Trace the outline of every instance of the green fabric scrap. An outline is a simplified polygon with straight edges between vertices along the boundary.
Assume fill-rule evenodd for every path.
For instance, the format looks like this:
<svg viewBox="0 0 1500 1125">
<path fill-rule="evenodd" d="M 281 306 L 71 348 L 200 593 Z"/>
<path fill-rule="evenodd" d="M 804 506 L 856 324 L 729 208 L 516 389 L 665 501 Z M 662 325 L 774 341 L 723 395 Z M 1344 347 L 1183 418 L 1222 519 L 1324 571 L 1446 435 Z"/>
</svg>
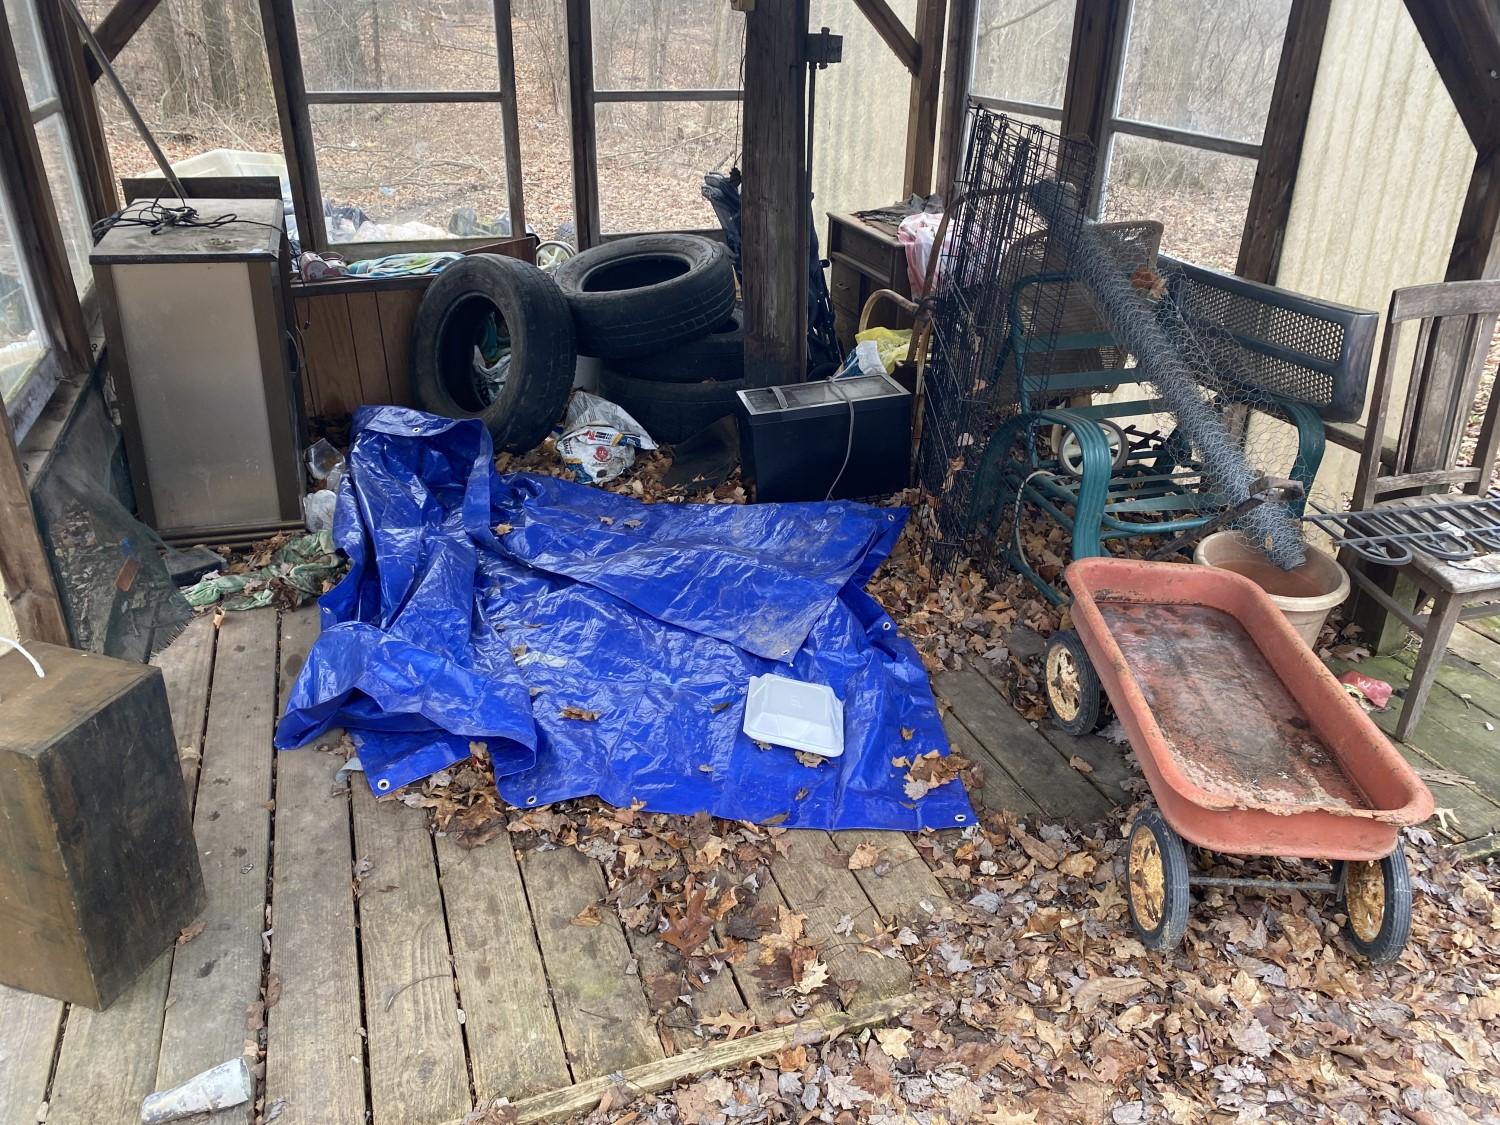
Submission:
<svg viewBox="0 0 1500 1125">
<path fill-rule="evenodd" d="M 293 538 L 275 551 L 268 565 L 238 574 L 212 573 L 182 592 L 193 607 L 203 607 L 222 602 L 225 609 L 236 611 L 259 608 L 275 604 L 285 608 L 293 608 L 321 594 L 329 581 L 337 578 L 347 566 L 347 561 L 335 551 L 330 530 L 326 530 Z"/>
</svg>

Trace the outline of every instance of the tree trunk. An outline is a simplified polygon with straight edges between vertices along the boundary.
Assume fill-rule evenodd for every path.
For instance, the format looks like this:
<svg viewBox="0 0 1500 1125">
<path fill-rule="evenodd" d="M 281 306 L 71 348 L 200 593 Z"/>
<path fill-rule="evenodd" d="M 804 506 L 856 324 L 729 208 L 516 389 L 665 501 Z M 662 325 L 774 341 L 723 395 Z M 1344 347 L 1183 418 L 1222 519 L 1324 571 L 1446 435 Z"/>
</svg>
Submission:
<svg viewBox="0 0 1500 1125">
<path fill-rule="evenodd" d="M 228 11 L 222 0 L 201 0 L 200 10 L 204 31 L 204 46 L 215 107 L 222 111 L 239 108 L 239 84 Z"/>
<path fill-rule="evenodd" d="M 161 112 L 163 124 L 169 124 L 184 117 L 188 111 L 188 90 L 182 55 L 179 44 L 179 32 L 169 4 L 161 4 L 148 22 L 153 29 L 153 42 L 156 56 L 159 61 L 163 87 Z"/>
</svg>

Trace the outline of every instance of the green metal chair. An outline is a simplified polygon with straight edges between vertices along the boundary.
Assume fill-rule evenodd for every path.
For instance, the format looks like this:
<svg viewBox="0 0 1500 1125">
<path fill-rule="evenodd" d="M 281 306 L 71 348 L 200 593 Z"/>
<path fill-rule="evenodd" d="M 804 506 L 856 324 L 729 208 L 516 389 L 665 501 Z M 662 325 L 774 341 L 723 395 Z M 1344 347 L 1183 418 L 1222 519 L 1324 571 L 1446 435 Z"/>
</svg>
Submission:
<svg viewBox="0 0 1500 1125">
<path fill-rule="evenodd" d="M 1164 412 L 1148 387 L 1150 372 L 1133 366 L 1083 292 L 1064 270 L 1046 269 L 1020 277 L 1010 292 L 1007 339 L 997 365 L 997 378 L 1013 381 L 1020 412 L 999 426 L 987 442 L 969 496 L 968 527 L 982 540 L 1003 534 L 1005 560 L 1057 604 L 1066 597 L 1028 561 L 1019 532 L 1019 513 L 1027 506 L 1068 531 L 1072 559 L 1104 555 L 1109 541 L 1151 536 L 1175 537 L 1203 528 L 1229 507 L 1229 499 L 1206 488 L 1202 467 L 1173 429 L 1136 424 Z M 1280 474 L 1299 482 L 1309 494 L 1324 453 L 1324 422 L 1359 418 L 1378 317 L 1373 315 L 1154 255 L 1160 224 L 1116 224 L 1137 242 L 1149 283 L 1159 277 L 1167 286 L 1163 295 L 1215 359 L 1222 385 L 1211 393 L 1228 425 L 1243 438 L 1269 423 L 1256 414 L 1288 424 L 1295 434 L 1295 453 Z M 1045 305 L 1047 286 L 1067 294 L 1055 333 L 1028 332 L 1028 313 Z"/>
</svg>

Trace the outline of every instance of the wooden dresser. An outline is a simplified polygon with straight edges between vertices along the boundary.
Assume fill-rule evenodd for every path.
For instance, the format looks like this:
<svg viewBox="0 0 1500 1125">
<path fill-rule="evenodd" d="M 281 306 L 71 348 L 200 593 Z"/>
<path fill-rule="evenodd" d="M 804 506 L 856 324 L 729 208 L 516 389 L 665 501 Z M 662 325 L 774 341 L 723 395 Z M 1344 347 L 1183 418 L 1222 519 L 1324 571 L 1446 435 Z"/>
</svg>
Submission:
<svg viewBox="0 0 1500 1125">
<path fill-rule="evenodd" d="M 852 213 L 830 213 L 827 255 L 831 263 L 830 285 L 836 331 L 841 348 L 845 353 L 852 348 L 862 309 L 868 296 L 878 289 L 889 288 L 904 296 L 910 295 L 905 252 L 897 237 L 897 227 L 892 224 L 863 219 Z M 911 327 L 912 317 L 885 302 L 872 320 L 872 324 L 894 327 Z"/>
</svg>

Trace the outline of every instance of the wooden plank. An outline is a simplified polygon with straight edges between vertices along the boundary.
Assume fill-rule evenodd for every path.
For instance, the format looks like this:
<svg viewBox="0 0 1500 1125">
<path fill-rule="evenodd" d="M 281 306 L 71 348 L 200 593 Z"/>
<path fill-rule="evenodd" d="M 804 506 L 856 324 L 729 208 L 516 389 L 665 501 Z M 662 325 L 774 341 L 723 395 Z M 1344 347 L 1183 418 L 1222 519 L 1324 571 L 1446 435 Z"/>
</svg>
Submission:
<svg viewBox="0 0 1500 1125">
<path fill-rule="evenodd" d="M 1241 276 L 1269 283 L 1274 282 L 1282 250 L 1330 8 L 1332 0 L 1293 0 L 1263 134 L 1235 272 Z"/>
<path fill-rule="evenodd" d="M 521 868 L 573 1078 L 579 1081 L 639 1066 L 661 1057 L 663 1053 L 628 943 L 616 918 L 606 909 L 600 926 L 573 925 L 572 920 L 587 908 L 603 901 L 607 889 L 597 862 L 570 848 L 527 853 Z"/>
<path fill-rule="evenodd" d="M 1477 156 L 1461 210 L 1453 246 L 1445 273 L 1445 280 L 1452 281 L 1500 277 L 1500 147 Z"/>
<path fill-rule="evenodd" d="M 944 54 L 943 97 L 937 190 L 945 200 L 952 200 L 954 179 L 963 165 L 966 122 L 969 106 L 978 5 L 974 0 L 955 0 L 952 17 L 948 22 L 947 41 Z"/>
<path fill-rule="evenodd" d="M 514 50 L 512 6 L 511 0 L 495 0 L 494 7 L 498 67 L 501 84 L 502 142 L 506 167 L 506 181 L 510 228 L 514 232 L 525 232 L 527 228 L 524 194 L 524 184 L 518 110 L 518 93 Z"/>
<path fill-rule="evenodd" d="M 1115 96 L 1129 21 L 1130 0 L 1076 0 L 1060 130 L 1062 136 L 1087 138 L 1097 150 L 1102 151 Z M 1090 213 L 1097 213 L 1104 177 L 1103 170 L 1096 170 L 1090 194 Z"/>
<path fill-rule="evenodd" d="M 277 631 L 277 614 L 271 609 L 226 616 L 220 629 L 214 664 L 213 687 L 193 822 L 208 896 L 202 932 L 174 955 L 157 1069 L 157 1089 L 168 1089 L 213 1066 L 245 1052 L 247 1010 L 261 995 L 269 849 Z M 224 1120 L 244 1119 L 247 1113 L 230 1113 Z"/>
<path fill-rule="evenodd" d="M 811 1045 L 883 1023 L 918 1005 L 917 997 L 906 993 L 844 1012 L 829 1012 L 771 1030 L 687 1052 L 623 1072 L 618 1083 L 609 1075 L 516 1103 L 514 1119 L 518 1125 L 571 1118 L 592 1109 L 617 1083 L 632 1095 L 657 1093 L 691 1076 L 729 1070 L 794 1045 Z M 445 1125 L 464 1125 L 456 1120 Z"/>
<path fill-rule="evenodd" d="M 20 638 L 62 645 L 70 644 L 69 631 L 43 542 L 36 523 L 25 473 L 14 439 L 14 431 L 7 411 L 0 407 L 0 594 L 8 603 L 14 616 Z"/>
<path fill-rule="evenodd" d="M 293 299 L 293 313 L 295 320 L 295 334 L 299 344 L 299 360 L 302 365 L 300 380 L 305 413 L 308 418 L 318 417 L 323 414 L 319 400 L 317 384 L 307 367 L 307 341 L 305 333 L 310 325 L 309 302 L 301 297 Z"/>
<path fill-rule="evenodd" d="M 503 1096 L 514 1101 L 567 1085 L 571 1078 L 519 867 L 507 836 L 476 849 L 464 850 L 445 835 L 436 840 L 441 882 L 473 1073 L 474 1087 L 480 1100 Z"/>
<path fill-rule="evenodd" d="M 1086 820 L 1107 816 L 1113 805 L 1086 777 L 1068 765 L 1063 756 L 1004 699 L 976 670 L 943 673 L 933 686 L 951 704 L 954 715 L 1047 815 L 1058 818 Z"/>
<path fill-rule="evenodd" d="M 340 292 L 308 299 L 303 324 L 303 338 L 308 380 L 316 385 L 313 394 L 324 415 L 335 416 L 350 413 L 361 403 L 362 391 L 349 313 L 348 297 Z"/>
<path fill-rule="evenodd" d="M 740 944 L 744 955 L 731 965 L 731 971 L 746 1008 L 760 1026 L 767 1027 L 787 1022 L 793 1016 L 789 999 L 755 975 L 760 946 L 753 941 Z M 756 905 L 767 903 L 782 909 L 791 909 L 771 873 L 769 866 L 757 869 L 757 886 Z M 726 949 L 732 948 L 732 940 L 727 938 L 727 928 L 721 923 L 715 927 L 715 939 Z M 815 1006 L 813 1011 L 832 1010 L 838 1006 L 828 1001 Z"/>
<path fill-rule="evenodd" d="M 1113 804 L 1129 804 L 1133 797 L 1123 787 L 1124 781 L 1142 777 L 1129 745 L 1117 745 L 1097 735 L 1079 737 L 1070 735 L 1056 727 L 1049 719 L 1045 719 L 1035 728 L 1076 772 L 1084 773 L 1088 781 Z M 990 684 L 1000 691 L 998 678 L 982 660 L 973 665 Z M 1087 771 L 1079 771 L 1071 764 L 1075 756 L 1091 768 Z"/>
<path fill-rule="evenodd" d="M 915 193 L 926 197 L 931 191 L 934 156 L 938 138 L 938 118 L 940 106 L 940 84 L 943 61 L 943 36 L 946 0 L 918 0 L 916 15 L 916 39 L 919 49 L 919 64 L 912 77 L 909 97 L 904 178 L 904 195 Z"/>
<path fill-rule="evenodd" d="M 30 1122 L 45 1119 L 39 1112 L 46 1101 L 54 1050 L 61 1027 L 64 1005 L 55 999 L 0 986 L 0 1120 L 8 1122 Z"/>
<path fill-rule="evenodd" d="M 1445 689 L 1467 704 L 1470 712 L 1478 718 L 1500 719 L 1500 682 L 1476 668 L 1452 653 L 1444 653 L 1435 689 Z M 1416 653 L 1412 650 L 1403 650 L 1396 657 L 1408 671 L 1415 665 Z"/>
<path fill-rule="evenodd" d="M 357 863 L 369 862 L 358 907 L 363 959 L 370 1099 L 374 1125 L 440 1120 L 470 1108 L 469 1082 L 451 958 L 426 812 L 393 802 L 376 803 L 366 784 L 352 786 Z"/>
<path fill-rule="evenodd" d="M 880 861 L 875 867 L 858 869 L 852 873 L 886 925 L 897 925 L 928 918 L 946 902 L 946 893 L 909 837 L 902 832 L 856 830 L 830 833 L 831 837 L 841 856 L 847 860 L 861 844 L 868 844 L 880 853 Z"/>
<path fill-rule="evenodd" d="M 377 296 L 380 318 L 382 343 L 384 350 L 392 404 L 404 406 L 416 406 L 412 386 L 412 347 L 415 319 L 424 294 L 423 290 L 379 292 Z"/>
<path fill-rule="evenodd" d="M 280 1125 L 358 1125 L 367 1119 L 363 1069 L 364 1055 L 355 911 L 351 884 L 350 803 L 348 791 L 333 792 L 336 757 L 307 747 L 277 755 L 275 811 L 276 834 L 270 978 L 278 982 L 280 999 L 267 1011 L 266 1107 L 276 1107 Z M 292 685 L 319 630 L 317 610 L 310 606 L 283 616 L 277 713 L 284 709 Z"/>
<path fill-rule="evenodd" d="M 301 244 L 304 250 L 321 251 L 327 248 L 327 230 L 322 208 L 322 198 L 296 25 L 294 5 L 286 0 L 259 0 L 261 23 L 266 45 L 269 73 L 277 107 L 278 121 Z"/>
<path fill-rule="evenodd" d="M 920 70 L 922 48 L 917 39 L 905 26 L 901 19 L 885 0 L 855 0 L 855 6 L 861 12 L 906 69 L 914 75 Z"/>
<path fill-rule="evenodd" d="M 903 960 L 888 958 L 860 949 L 853 937 L 839 932 L 841 920 L 852 921 L 855 933 L 874 933 L 880 929 L 880 915 L 826 832 L 799 830 L 786 834 L 787 853 L 772 862 L 772 872 L 791 909 L 806 916 L 805 932 L 823 946 L 823 955 L 834 981 L 859 980 L 852 1002 L 853 1006 L 901 994 L 911 989 L 910 969 Z"/>
<path fill-rule="evenodd" d="M 385 405 L 393 401 L 384 348 L 378 297 L 376 293 L 350 293 L 347 297 L 347 309 L 360 389 L 360 404 Z"/>
<path fill-rule="evenodd" d="M 567 35 L 571 145 L 577 246 L 581 250 L 597 245 L 601 240 L 597 156 L 596 122 L 593 98 L 594 85 L 591 0 L 564 0 Z"/>
<path fill-rule="evenodd" d="M 675 1004 L 665 1011 L 655 1013 L 655 1025 L 665 1056 L 702 1046 L 703 1037 L 699 1029 L 702 1020 L 724 1013 L 738 1014 L 749 1010 L 738 989 L 732 970 L 727 965 L 705 982 L 700 980 L 684 980 L 679 995 L 688 997 L 686 1005 Z M 654 933 L 648 934 L 630 930 L 625 935 L 639 967 L 639 974 L 643 983 L 665 974 L 676 974 L 681 963 L 680 957 Z M 716 952 L 720 947 L 712 937 L 704 949 Z"/>
<path fill-rule="evenodd" d="M 1040 808 L 994 757 L 950 712 L 944 716 L 944 726 L 952 748 L 978 766 L 982 780 L 979 792 L 969 791 L 970 798 L 978 813 L 984 810 L 1007 811 L 1024 817 L 1040 812 Z"/>
<path fill-rule="evenodd" d="M 174 951 L 168 950 L 103 1013 L 76 1006 L 71 1010 L 58 1058 L 49 1121 L 56 1125 L 91 1125 L 98 1122 L 128 1122 L 138 1118 L 140 1101 L 156 1088 L 163 1015 L 171 976 Z M 175 641 L 152 660 L 162 671 L 190 801 L 195 793 L 204 740 L 217 632 L 209 615 L 195 618 Z"/>
<path fill-rule="evenodd" d="M 1466 628 L 1461 624 L 1452 634 L 1448 647 L 1449 651 L 1493 677 L 1500 679 L 1500 643 L 1479 630 Z"/>
<path fill-rule="evenodd" d="M 746 14 L 743 128 L 744 183 L 742 208 L 745 360 L 746 385 L 752 388 L 802 381 L 807 369 L 807 326 L 809 195 L 806 166 L 805 39 L 808 23 L 808 0 L 786 0 L 778 4 L 760 4 Z"/>
</svg>

